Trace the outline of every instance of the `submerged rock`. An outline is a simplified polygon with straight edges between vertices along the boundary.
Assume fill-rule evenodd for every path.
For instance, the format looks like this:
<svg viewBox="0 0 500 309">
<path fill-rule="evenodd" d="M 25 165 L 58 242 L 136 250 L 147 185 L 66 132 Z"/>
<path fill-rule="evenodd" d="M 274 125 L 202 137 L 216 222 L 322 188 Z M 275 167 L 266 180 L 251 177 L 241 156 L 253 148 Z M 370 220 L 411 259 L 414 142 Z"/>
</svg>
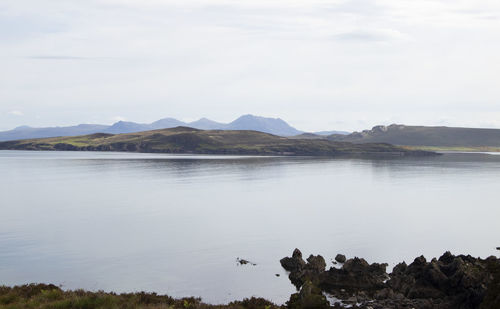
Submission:
<svg viewBox="0 0 500 309">
<path fill-rule="evenodd" d="M 248 265 L 246 264 L 250 265 L 255 266 L 258 264 L 249 261 L 245 259 L 243 259 L 237 258 L 237 263 L 240 265 Z"/>
</svg>

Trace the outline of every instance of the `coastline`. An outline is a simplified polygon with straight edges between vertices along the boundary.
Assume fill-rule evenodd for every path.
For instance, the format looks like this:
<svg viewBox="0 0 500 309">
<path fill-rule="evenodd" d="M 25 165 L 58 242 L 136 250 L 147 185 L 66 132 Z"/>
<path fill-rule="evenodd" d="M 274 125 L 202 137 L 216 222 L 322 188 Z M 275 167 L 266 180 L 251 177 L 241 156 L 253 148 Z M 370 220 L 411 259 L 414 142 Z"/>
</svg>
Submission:
<svg viewBox="0 0 500 309">
<path fill-rule="evenodd" d="M 326 140 L 292 139 L 254 131 L 197 130 L 192 128 L 178 127 L 176 128 L 114 135 L 110 134 L 95 134 L 80 136 L 76 136 L 19 140 L 0 142 L 0 149 L 5 150 L 90 151 L 108 151 L 150 153 L 224 155 L 295 156 L 339 156 L 362 155 L 415 156 L 423 156 L 438 155 L 434 152 L 419 150 L 411 150 L 389 144 L 379 143 L 356 144 L 344 142 L 338 142 Z"/>
<path fill-rule="evenodd" d="M 496 154 L 500 154 L 500 147 L 485 146 L 471 147 L 456 146 L 452 147 L 446 146 L 419 146 L 397 145 L 405 149 L 412 150 L 418 150 L 435 152 L 444 153 L 480 153 L 489 154 L 487 153 Z"/>
<path fill-rule="evenodd" d="M 153 292 L 116 293 L 99 291 L 95 292 L 80 290 L 64 290 L 60 287 L 52 284 L 29 284 L 11 287 L 0 286 L 0 308 L 148 308 L 152 309 L 167 308 L 245 309 L 304 308 L 334 308 L 387 309 L 413 308 L 420 309 L 491 309 L 500 307 L 500 259 L 494 256 L 484 259 L 461 255 L 456 256 L 447 251 L 438 259 L 434 258 L 428 262 L 423 256 L 418 257 L 409 265 L 403 262 L 395 266 L 390 274 L 386 272 L 387 263 L 377 263 L 369 264 L 362 258 L 355 257 L 348 259 L 339 253 L 332 262 L 335 265 L 327 270 L 325 260 L 321 255 L 310 255 L 305 261 L 299 249 L 295 249 L 291 257 L 285 257 L 280 260 L 282 267 L 288 271 L 290 281 L 297 289 L 297 293 L 292 294 L 285 304 L 279 305 L 263 298 L 255 297 L 236 300 L 226 304 L 209 304 L 196 297 L 173 298 L 167 295 L 160 295 Z"/>
</svg>

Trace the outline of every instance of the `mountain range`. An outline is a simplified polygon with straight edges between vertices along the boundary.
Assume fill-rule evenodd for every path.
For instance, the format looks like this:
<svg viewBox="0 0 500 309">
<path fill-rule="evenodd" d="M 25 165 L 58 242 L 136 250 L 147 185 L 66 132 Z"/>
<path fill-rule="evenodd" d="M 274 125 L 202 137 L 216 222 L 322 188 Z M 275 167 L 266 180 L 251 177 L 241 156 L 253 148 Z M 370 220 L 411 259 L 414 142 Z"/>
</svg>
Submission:
<svg viewBox="0 0 500 309">
<path fill-rule="evenodd" d="M 125 121 L 119 121 L 111 125 L 87 124 L 82 124 L 74 126 L 35 128 L 27 126 L 18 127 L 12 130 L 0 132 L 0 141 L 40 138 L 70 136 L 84 135 L 98 133 L 121 134 L 171 128 L 181 126 L 204 130 L 250 130 L 262 132 L 280 136 L 295 136 L 305 132 L 296 129 L 280 118 L 270 118 L 251 115 L 244 115 L 229 123 L 221 123 L 206 118 L 202 118 L 196 121 L 186 123 L 173 118 L 164 118 L 149 124 L 138 123 Z M 350 132 L 338 131 L 324 131 L 315 133 L 322 136 L 333 134 L 347 134 Z"/>
<path fill-rule="evenodd" d="M 29 139 L 86 135 L 98 133 L 117 134 L 132 133 L 180 127 L 188 127 L 203 130 L 245 130 L 256 131 L 296 139 L 325 139 L 338 142 L 361 143 L 385 143 L 402 146 L 414 147 L 431 150 L 463 150 L 500 151 L 500 129 L 471 128 L 436 126 L 410 126 L 398 124 L 394 124 L 387 126 L 380 125 L 364 131 L 351 133 L 340 131 L 326 131 L 307 133 L 296 129 L 280 118 L 269 118 L 251 115 L 244 115 L 229 123 L 221 123 L 205 118 L 190 122 L 185 122 L 172 118 L 164 118 L 149 124 L 121 121 L 115 123 L 111 125 L 87 124 L 82 124 L 74 126 L 61 127 L 34 128 L 26 126 L 19 127 L 9 131 L 0 132 L 0 141 L 7 141 Z"/>
</svg>

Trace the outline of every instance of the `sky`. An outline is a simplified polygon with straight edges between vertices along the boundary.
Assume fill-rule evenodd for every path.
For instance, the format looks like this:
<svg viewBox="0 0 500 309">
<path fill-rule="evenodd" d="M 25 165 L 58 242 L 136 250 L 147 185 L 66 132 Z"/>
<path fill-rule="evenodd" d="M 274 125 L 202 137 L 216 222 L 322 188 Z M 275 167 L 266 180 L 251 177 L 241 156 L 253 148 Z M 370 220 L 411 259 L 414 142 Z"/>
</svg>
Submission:
<svg viewBox="0 0 500 309">
<path fill-rule="evenodd" d="M 244 113 L 282 118 L 298 129 L 309 131 L 328 130 L 363 130 L 379 124 L 438 125 L 500 128 L 500 0 L 268 0 L 1 0 L 0 5 L 0 131 L 23 125 L 38 127 L 87 123 L 109 124 L 121 120 L 149 123 L 167 116 L 189 121 L 204 117 L 228 123 Z"/>
</svg>

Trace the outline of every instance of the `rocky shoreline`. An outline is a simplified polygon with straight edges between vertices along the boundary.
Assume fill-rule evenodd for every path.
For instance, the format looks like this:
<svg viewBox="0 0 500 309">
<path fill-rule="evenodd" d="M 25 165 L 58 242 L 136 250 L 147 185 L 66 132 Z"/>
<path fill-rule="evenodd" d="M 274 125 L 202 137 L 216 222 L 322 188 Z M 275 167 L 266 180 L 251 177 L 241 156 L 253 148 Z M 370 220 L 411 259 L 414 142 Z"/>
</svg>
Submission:
<svg viewBox="0 0 500 309">
<path fill-rule="evenodd" d="M 170 308 L 245 309 L 306 308 L 315 309 L 332 308 L 388 309 L 500 309 L 500 259 L 493 256 L 484 259 L 461 255 L 456 256 L 447 251 L 440 257 L 428 261 L 422 256 L 418 257 L 409 265 L 403 262 L 395 266 L 391 273 L 387 273 L 387 264 L 374 263 L 370 264 L 362 258 L 355 257 L 348 259 L 340 254 L 335 257 L 334 265 L 327 270 L 325 259 L 319 255 L 311 255 L 304 261 L 300 249 L 295 249 L 291 257 L 286 257 L 280 260 L 282 267 L 288 271 L 290 281 L 296 286 L 297 290 L 284 305 L 277 305 L 267 300 L 255 297 L 222 305 L 207 304 L 195 297 L 176 299 L 168 296 L 142 292 L 118 294 L 102 292 L 92 292 L 80 290 L 66 292 L 57 286 L 49 284 L 32 284 L 12 287 L 0 286 L 0 308 L 79 308 L 83 309 L 104 308 L 147 308 L 151 309 Z M 242 264 L 255 264 L 243 259 L 237 259 Z"/>
<path fill-rule="evenodd" d="M 361 258 L 346 259 L 341 255 L 336 256 L 336 260 L 340 267 L 332 267 L 326 271 L 325 259 L 321 256 L 310 255 L 305 262 L 299 249 L 294 249 L 292 256 L 281 259 L 280 263 L 289 272 L 289 278 L 299 291 L 291 296 L 290 300 L 287 304 L 289 308 L 332 308 L 395 309 L 404 308 L 427 309 L 480 309 L 500 308 L 500 260 L 493 256 L 483 259 L 462 255 L 456 256 L 447 251 L 440 257 L 428 261 L 422 256 L 418 257 L 409 265 L 403 262 L 395 266 L 391 273 L 387 273 L 386 269 L 388 265 L 376 263 L 370 264 Z M 334 300 L 333 304 L 327 300 L 327 296 Z"/>
</svg>

